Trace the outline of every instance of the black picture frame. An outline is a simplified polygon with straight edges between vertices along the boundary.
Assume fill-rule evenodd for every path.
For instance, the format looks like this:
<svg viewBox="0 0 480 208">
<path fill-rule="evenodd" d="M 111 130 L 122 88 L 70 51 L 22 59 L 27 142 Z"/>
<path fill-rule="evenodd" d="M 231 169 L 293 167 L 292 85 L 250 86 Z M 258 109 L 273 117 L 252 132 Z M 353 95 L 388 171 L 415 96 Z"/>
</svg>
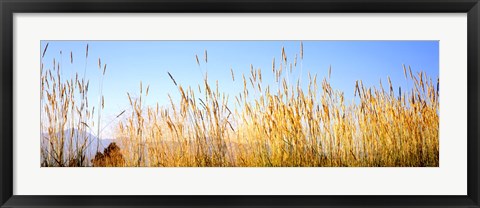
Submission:
<svg viewBox="0 0 480 208">
<path fill-rule="evenodd" d="M 1 22 L 1 50 L 0 59 L 1 67 L 0 98 L 1 102 L 0 115 L 2 124 L 0 130 L 0 207 L 139 207 L 325 207 L 371 207 L 375 206 L 388 207 L 479 207 L 479 138 L 480 98 L 479 35 L 480 5 L 478 0 L 336 0 L 222 0 L 87 0 L 83 1 L 75 0 L 0 0 Z M 16 106 L 13 102 L 13 13 L 116 13 L 185 13 L 189 12 L 254 13 L 260 12 L 271 13 L 315 13 L 319 12 L 340 13 L 467 13 L 468 37 L 468 168 L 468 194 L 464 196 L 374 196 L 370 195 L 356 196 L 235 196 L 96 196 L 35 196 L 13 195 L 13 130 L 13 110 Z"/>
</svg>

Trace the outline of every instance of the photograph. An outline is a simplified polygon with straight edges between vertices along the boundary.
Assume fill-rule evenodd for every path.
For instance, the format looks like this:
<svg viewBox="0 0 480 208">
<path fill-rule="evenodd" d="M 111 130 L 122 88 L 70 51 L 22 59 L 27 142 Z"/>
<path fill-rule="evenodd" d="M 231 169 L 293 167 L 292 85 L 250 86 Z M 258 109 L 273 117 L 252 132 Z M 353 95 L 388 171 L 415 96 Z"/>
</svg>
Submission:
<svg viewBox="0 0 480 208">
<path fill-rule="evenodd" d="M 445 207 L 480 208 L 479 176 L 480 136 L 480 54 L 480 0 L 417 0 L 409 1 L 387 0 L 310 0 L 306 1 L 282 0 L 241 1 L 103 0 L 76 1 L 54 0 L 0 0 L 1 26 L 1 116 L 3 123 L 0 132 L 0 207 L 198 207 L 283 207 Z"/>
<path fill-rule="evenodd" d="M 440 85 L 439 70 L 439 40 L 43 40 L 39 42 L 40 66 L 40 167 L 226 167 L 249 167 L 253 168 L 294 167 L 314 168 L 327 167 L 440 167 L 439 154 Z"/>
</svg>

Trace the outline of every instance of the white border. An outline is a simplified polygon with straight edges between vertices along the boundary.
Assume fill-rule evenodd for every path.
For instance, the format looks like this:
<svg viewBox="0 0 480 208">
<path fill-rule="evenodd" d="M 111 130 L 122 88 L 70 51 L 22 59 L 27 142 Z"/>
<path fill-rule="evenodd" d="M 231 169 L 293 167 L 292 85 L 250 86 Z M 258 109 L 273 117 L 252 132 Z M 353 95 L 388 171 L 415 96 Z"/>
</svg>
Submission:
<svg viewBox="0 0 480 208">
<path fill-rule="evenodd" d="M 466 195 L 467 185 L 466 172 L 467 122 L 467 14 L 24 14 L 16 13 L 14 19 L 14 195 L 70 195 L 74 194 L 113 195 L 238 194 L 313 194 L 317 195 L 360 194 Z M 440 168 L 435 168 L 102 168 L 39 168 L 39 157 L 39 46 L 40 40 L 64 40 L 138 40 L 142 39 L 157 40 L 440 40 L 441 115 L 440 120 Z"/>
</svg>

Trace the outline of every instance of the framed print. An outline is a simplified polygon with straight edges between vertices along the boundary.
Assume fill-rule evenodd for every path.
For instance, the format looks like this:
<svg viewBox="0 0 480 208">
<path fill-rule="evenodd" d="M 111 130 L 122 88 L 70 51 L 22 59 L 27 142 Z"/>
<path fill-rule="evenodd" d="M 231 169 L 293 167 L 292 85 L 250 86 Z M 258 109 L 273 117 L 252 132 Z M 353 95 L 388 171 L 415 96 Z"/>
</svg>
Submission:
<svg viewBox="0 0 480 208">
<path fill-rule="evenodd" d="M 442 0 L 401 2 L 395 1 L 299 1 L 263 0 L 254 2 L 201 0 L 197 1 L 40 1 L 1 1 L 2 28 L 1 39 L 2 88 L 1 173 L 1 207 L 101 207 L 105 206 L 194 207 L 332 207 L 382 206 L 419 207 L 426 206 L 479 207 L 478 152 L 478 59 L 479 5 L 477 0 L 458 1 Z"/>
</svg>

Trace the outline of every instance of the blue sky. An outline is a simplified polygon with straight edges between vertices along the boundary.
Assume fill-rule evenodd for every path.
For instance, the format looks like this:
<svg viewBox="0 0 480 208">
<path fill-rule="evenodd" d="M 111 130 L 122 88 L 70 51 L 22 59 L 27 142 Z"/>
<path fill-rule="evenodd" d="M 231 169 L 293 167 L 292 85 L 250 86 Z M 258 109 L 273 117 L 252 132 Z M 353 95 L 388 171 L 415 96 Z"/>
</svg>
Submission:
<svg viewBox="0 0 480 208">
<path fill-rule="evenodd" d="M 45 69 L 52 68 L 53 58 L 61 62 L 63 77 L 74 76 L 77 71 L 81 76 L 87 63 L 87 77 L 90 81 L 89 98 L 92 104 L 98 102 L 98 95 L 99 79 L 101 72 L 98 68 L 98 58 L 108 66 L 103 83 L 103 93 L 105 97 L 105 108 L 102 116 L 104 119 L 103 123 L 107 123 L 124 110 L 129 109 L 127 92 L 134 96 L 139 94 L 139 84 L 141 80 L 144 88 L 150 84 L 150 91 L 146 104 L 153 104 L 157 102 L 161 105 L 170 103 L 166 94 L 170 93 L 174 99 L 178 97 L 178 91 L 168 76 L 167 71 L 171 73 L 179 84 L 196 88 L 202 80 L 202 72 L 208 67 L 208 76 L 210 81 L 219 80 L 220 91 L 230 94 L 230 100 L 234 101 L 234 96 L 243 89 L 243 84 L 240 78 L 242 73 L 249 74 L 251 64 L 256 68 L 262 68 L 264 80 L 272 80 L 271 71 L 272 60 L 275 56 L 277 67 L 280 63 L 282 45 L 285 49 L 288 59 L 292 60 L 300 50 L 300 41 L 41 41 L 40 54 L 49 42 L 49 46 L 44 58 Z M 353 99 L 355 80 L 363 80 L 364 86 L 378 86 L 381 78 L 385 86 L 387 75 L 391 78 L 392 82 L 397 88 L 408 89 L 403 73 L 402 64 L 410 65 L 414 72 L 423 71 L 434 80 L 439 76 L 439 41 L 303 41 L 304 54 L 302 73 L 300 76 L 300 59 L 293 77 L 295 79 L 302 75 L 302 80 L 307 81 L 307 73 L 318 74 L 319 82 L 328 75 L 328 67 L 332 67 L 331 83 L 333 88 L 344 91 L 346 100 Z M 206 66 L 203 60 L 205 50 L 208 50 L 208 63 Z M 234 69 L 236 78 L 234 83 L 231 79 L 230 68 Z M 85 53 L 87 42 L 89 46 L 89 57 L 85 61 Z M 201 69 L 197 64 L 195 58 L 196 53 L 201 60 Z M 70 63 L 70 50 L 74 55 L 74 63 Z"/>
</svg>

